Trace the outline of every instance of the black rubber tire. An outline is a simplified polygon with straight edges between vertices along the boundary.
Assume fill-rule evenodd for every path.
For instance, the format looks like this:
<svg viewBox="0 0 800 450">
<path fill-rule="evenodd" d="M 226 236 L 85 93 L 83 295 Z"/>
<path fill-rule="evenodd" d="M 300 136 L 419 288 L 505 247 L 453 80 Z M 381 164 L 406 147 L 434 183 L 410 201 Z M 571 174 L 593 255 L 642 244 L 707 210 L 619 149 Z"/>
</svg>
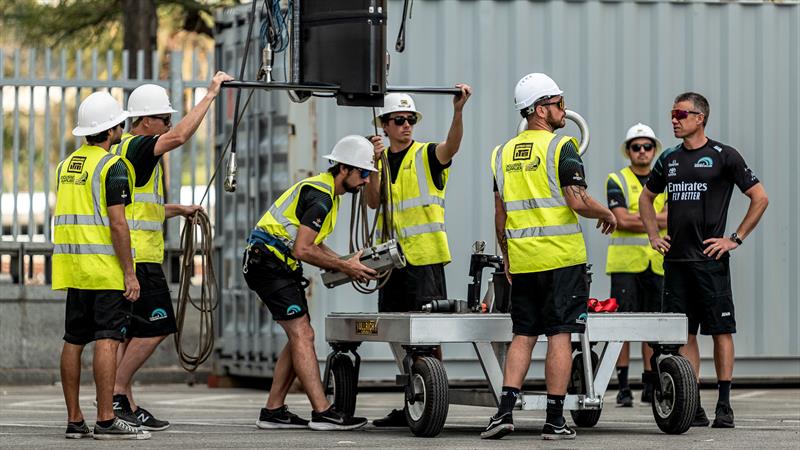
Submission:
<svg viewBox="0 0 800 450">
<path fill-rule="evenodd" d="M 350 357 L 345 354 L 340 353 L 335 356 L 331 362 L 329 377 L 330 377 L 329 384 L 332 389 L 333 394 L 328 396 L 330 402 L 334 404 L 337 410 L 341 412 L 352 416 L 355 412 L 357 395 L 357 382 L 355 370 L 353 363 Z"/>
<path fill-rule="evenodd" d="M 442 362 L 433 357 L 428 356 L 420 358 L 413 364 L 410 380 L 415 393 L 415 404 L 410 404 L 406 399 L 405 411 L 406 419 L 413 434 L 419 437 L 435 437 L 442 431 L 449 411 L 449 385 L 447 375 Z"/>
<path fill-rule="evenodd" d="M 568 388 L 568 393 L 573 394 L 586 394 L 587 391 L 583 369 L 584 368 L 582 352 L 578 352 L 573 359 L 572 370 L 570 384 Z M 595 410 L 571 410 L 570 413 L 574 424 L 578 427 L 582 427 L 586 428 L 595 426 L 598 422 L 602 412 L 602 408 Z M 595 352 L 591 353 L 592 366 L 596 369 L 598 364 L 599 358 Z"/>
<path fill-rule="evenodd" d="M 687 431 L 690 427 L 695 415 L 699 397 L 697 380 L 691 364 L 687 359 L 680 356 L 671 356 L 659 361 L 659 368 L 662 376 L 660 380 L 665 391 L 661 394 L 655 389 L 652 407 L 653 414 L 658 427 L 667 434 L 681 434 Z"/>
</svg>

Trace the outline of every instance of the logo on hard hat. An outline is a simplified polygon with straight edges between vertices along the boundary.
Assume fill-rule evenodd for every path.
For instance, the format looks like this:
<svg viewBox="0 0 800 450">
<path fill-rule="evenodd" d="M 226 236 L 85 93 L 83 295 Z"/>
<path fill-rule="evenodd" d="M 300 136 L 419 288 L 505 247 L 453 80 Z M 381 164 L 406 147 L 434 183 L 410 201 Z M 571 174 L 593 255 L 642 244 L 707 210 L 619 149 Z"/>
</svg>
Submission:
<svg viewBox="0 0 800 450">
<path fill-rule="evenodd" d="M 401 99 L 399 103 L 400 106 L 405 107 L 410 107 L 409 102 L 405 99 Z"/>
</svg>

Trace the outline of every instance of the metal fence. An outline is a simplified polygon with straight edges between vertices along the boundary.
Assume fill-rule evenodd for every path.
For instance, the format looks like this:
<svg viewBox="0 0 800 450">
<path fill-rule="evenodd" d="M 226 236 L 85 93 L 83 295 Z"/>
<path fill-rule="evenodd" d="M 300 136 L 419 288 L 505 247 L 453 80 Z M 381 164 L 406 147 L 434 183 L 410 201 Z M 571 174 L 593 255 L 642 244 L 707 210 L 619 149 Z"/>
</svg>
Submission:
<svg viewBox="0 0 800 450">
<path fill-rule="evenodd" d="M 158 84 L 168 89 L 175 112 L 175 122 L 204 95 L 214 70 L 212 53 L 169 52 L 164 61 L 158 53 L 153 54 L 153 71 L 160 71 L 164 76 L 151 79 L 143 77 L 144 52 L 136 54 L 139 72 L 134 78 L 127 77 L 130 58 L 128 52 L 101 51 L 96 49 L 80 49 L 73 52 L 16 48 L 11 51 L 0 49 L 0 171 L 0 283 L 16 283 L 23 292 L 26 284 L 49 284 L 50 271 L 49 256 L 52 249 L 51 218 L 55 200 L 54 170 L 59 161 L 82 144 L 82 140 L 71 135 L 71 131 L 77 120 L 77 107 L 82 99 L 97 90 L 107 90 L 126 105 L 129 93 L 143 83 Z M 164 157 L 167 202 L 197 203 L 211 174 L 213 134 L 212 120 L 207 118 L 189 142 Z M 178 255 L 180 221 L 168 221 L 166 240 L 168 255 Z M 215 201 L 213 189 L 204 205 L 210 209 Z"/>
</svg>

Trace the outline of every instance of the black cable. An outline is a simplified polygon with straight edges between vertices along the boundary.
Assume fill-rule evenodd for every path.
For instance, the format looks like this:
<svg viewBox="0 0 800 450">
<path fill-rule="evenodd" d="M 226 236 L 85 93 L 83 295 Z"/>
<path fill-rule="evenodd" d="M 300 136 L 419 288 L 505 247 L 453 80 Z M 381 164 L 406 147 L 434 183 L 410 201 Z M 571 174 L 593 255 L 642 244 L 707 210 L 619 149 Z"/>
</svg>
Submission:
<svg viewBox="0 0 800 450">
<path fill-rule="evenodd" d="M 253 0 L 252 5 L 248 30 L 245 41 L 245 47 L 242 59 L 242 62 L 239 75 L 239 80 L 244 80 L 245 72 L 253 27 L 255 20 L 257 2 Z M 238 123 L 238 116 L 241 93 L 241 88 L 237 88 L 234 113 L 234 123 Z M 236 147 L 237 145 L 236 130 L 234 130 L 231 142 L 231 158 L 236 158 Z"/>
</svg>

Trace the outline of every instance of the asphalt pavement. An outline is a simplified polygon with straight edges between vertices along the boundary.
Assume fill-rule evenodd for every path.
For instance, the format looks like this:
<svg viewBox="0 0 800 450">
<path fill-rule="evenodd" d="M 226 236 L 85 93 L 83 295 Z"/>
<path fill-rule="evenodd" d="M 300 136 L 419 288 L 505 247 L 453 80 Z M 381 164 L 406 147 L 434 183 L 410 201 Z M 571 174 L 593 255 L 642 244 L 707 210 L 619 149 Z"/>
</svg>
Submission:
<svg viewBox="0 0 800 450">
<path fill-rule="evenodd" d="M 168 385 L 138 386 L 135 391 L 139 404 L 161 419 L 169 420 L 173 425 L 165 431 L 154 432 L 151 440 L 104 442 L 87 439 L 69 440 L 64 438 L 66 415 L 60 386 L 0 386 L 0 448 L 153 448 L 186 449 L 213 448 L 419 448 L 434 446 L 438 448 L 698 448 L 706 449 L 755 448 L 800 448 L 800 389 L 738 389 L 734 386 L 732 401 L 736 419 L 736 429 L 693 428 L 683 435 L 666 435 L 656 427 L 649 405 L 636 404 L 632 409 L 614 406 L 614 390 L 607 393 L 600 421 L 594 428 L 578 428 L 577 441 L 541 441 L 539 434 L 544 421 L 544 411 L 515 411 L 514 418 L 517 431 L 500 441 L 481 441 L 479 434 L 493 412 L 492 408 L 451 405 L 444 431 L 437 438 L 416 438 L 407 428 L 381 429 L 369 425 L 359 430 L 347 432 L 319 432 L 308 430 L 258 430 L 254 424 L 266 398 L 266 391 L 247 389 L 210 389 L 204 386 Z M 358 395 L 357 414 L 372 419 L 380 417 L 401 403 L 401 394 L 396 392 L 364 392 Z M 93 386 L 83 386 L 81 393 L 81 405 L 88 423 L 93 424 L 95 415 Z M 309 419 L 310 406 L 303 394 L 290 394 L 287 403 L 292 411 Z M 700 395 L 712 421 L 716 392 L 704 389 Z"/>
</svg>

